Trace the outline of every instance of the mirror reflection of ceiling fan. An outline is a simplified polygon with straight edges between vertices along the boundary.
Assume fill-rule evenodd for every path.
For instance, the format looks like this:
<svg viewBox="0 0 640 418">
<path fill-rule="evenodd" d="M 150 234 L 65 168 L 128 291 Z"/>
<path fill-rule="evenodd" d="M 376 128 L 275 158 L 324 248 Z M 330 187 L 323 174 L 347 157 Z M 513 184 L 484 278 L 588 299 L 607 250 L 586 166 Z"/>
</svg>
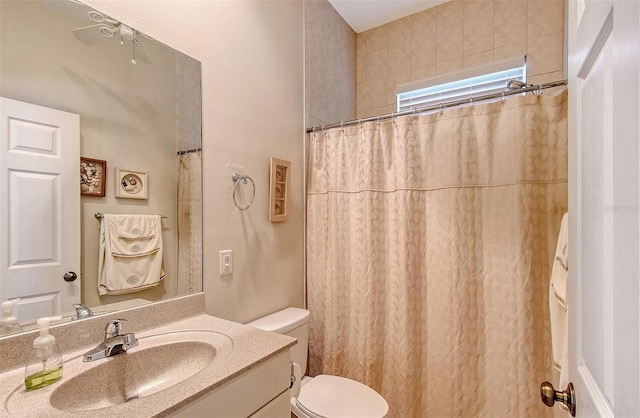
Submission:
<svg viewBox="0 0 640 418">
<path fill-rule="evenodd" d="M 140 39 L 145 38 L 152 41 L 156 41 L 150 37 L 125 24 L 102 13 L 91 9 L 76 0 L 60 1 L 43 0 L 46 6 L 68 15 L 90 20 L 95 23 L 88 26 L 76 28 L 72 30 L 73 34 L 77 40 L 88 45 L 110 42 L 114 39 L 119 39 L 121 47 L 131 45 L 132 51 L 132 64 L 136 65 L 138 59 L 146 63 L 151 64 L 151 60 L 144 45 Z"/>
<path fill-rule="evenodd" d="M 88 13 L 92 21 L 97 14 L 103 19 L 100 23 L 71 30 L 78 41 L 91 45 L 106 42 L 113 38 L 120 38 L 120 45 L 124 47 L 126 43 L 131 42 L 132 50 L 132 64 L 136 64 L 138 59 L 150 64 L 151 62 L 146 49 L 139 39 L 143 35 L 129 26 L 93 11 Z"/>
</svg>

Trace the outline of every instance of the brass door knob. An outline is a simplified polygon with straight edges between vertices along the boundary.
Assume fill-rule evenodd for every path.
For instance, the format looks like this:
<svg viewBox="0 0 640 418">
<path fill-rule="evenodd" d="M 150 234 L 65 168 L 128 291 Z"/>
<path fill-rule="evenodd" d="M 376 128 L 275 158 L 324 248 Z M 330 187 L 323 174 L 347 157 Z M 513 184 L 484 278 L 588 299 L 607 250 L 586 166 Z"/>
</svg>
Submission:
<svg viewBox="0 0 640 418">
<path fill-rule="evenodd" d="M 543 382 L 540 387 L 540 394 L 542 402 L 548 407 L 552 407 L 556 401 L 560 401 L 568 408 L 571 415 L 575 418 L 576 402 L 575 391 L 572 383 L 569 383 L 565 391 L 556 391 L 550 382 Z"/>
</svg>

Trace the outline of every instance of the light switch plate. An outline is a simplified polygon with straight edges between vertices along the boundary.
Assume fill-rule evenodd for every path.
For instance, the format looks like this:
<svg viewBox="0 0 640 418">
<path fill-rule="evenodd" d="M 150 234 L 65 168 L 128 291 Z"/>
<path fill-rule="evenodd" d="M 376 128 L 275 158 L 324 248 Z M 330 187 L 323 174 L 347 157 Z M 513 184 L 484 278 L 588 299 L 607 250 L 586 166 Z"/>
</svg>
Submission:
<svg viewBox="0 0 640 418">
<path fill-rule="evenodd" d="M 219 252 L 219 275 L 227 275 L 233 273 L 233 259 L 232 250 L 223 250 Z"/>
</svg>

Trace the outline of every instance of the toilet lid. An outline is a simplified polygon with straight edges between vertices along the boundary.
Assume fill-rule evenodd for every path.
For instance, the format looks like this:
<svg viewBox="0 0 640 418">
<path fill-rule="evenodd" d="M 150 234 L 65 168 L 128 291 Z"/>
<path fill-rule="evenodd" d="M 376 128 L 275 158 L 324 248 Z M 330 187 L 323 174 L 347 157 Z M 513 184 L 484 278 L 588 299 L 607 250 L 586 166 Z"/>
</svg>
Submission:
<svg viewBox="0 0 640 418">
<path fill-rule="evenodd" d="M 357 417 L 378 418 L 384 417 L 388 411 L 388 405 L 384 398 L 375 391 L 364 384 L 342 377 L 327 375 L 318 375 L 304 386 L 296 401 L 299 407 L 310 412 L 314 415 L 331 418 L 353 418 Z"/>
</svg>

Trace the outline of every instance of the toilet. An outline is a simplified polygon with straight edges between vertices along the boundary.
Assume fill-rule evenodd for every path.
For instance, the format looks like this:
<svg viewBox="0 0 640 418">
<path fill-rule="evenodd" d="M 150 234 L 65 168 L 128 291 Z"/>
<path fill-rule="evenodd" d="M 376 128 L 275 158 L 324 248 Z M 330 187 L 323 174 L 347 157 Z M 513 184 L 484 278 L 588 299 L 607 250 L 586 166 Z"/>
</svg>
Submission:
<svg viewBox="0 0 640 418">
<path fill-rule="evenodd" d="M 309 331 L 309 324 L 310 312 L 304 309 L 296 308 L 287 308 L 247 324 L 253 327 L 286 335 L 297 338 L 298 342 L 291 350 L 295 381 L 291 391 L 291 411 L 299 418 L 384 418 L 388 412 L 388 405 L 384 398 L 374 390 L 363 384 L 347 378 L 329 375 L 319 375 L 313 378 L 305 376 L 301 378 L 306 372 Z"/>
</svg>

